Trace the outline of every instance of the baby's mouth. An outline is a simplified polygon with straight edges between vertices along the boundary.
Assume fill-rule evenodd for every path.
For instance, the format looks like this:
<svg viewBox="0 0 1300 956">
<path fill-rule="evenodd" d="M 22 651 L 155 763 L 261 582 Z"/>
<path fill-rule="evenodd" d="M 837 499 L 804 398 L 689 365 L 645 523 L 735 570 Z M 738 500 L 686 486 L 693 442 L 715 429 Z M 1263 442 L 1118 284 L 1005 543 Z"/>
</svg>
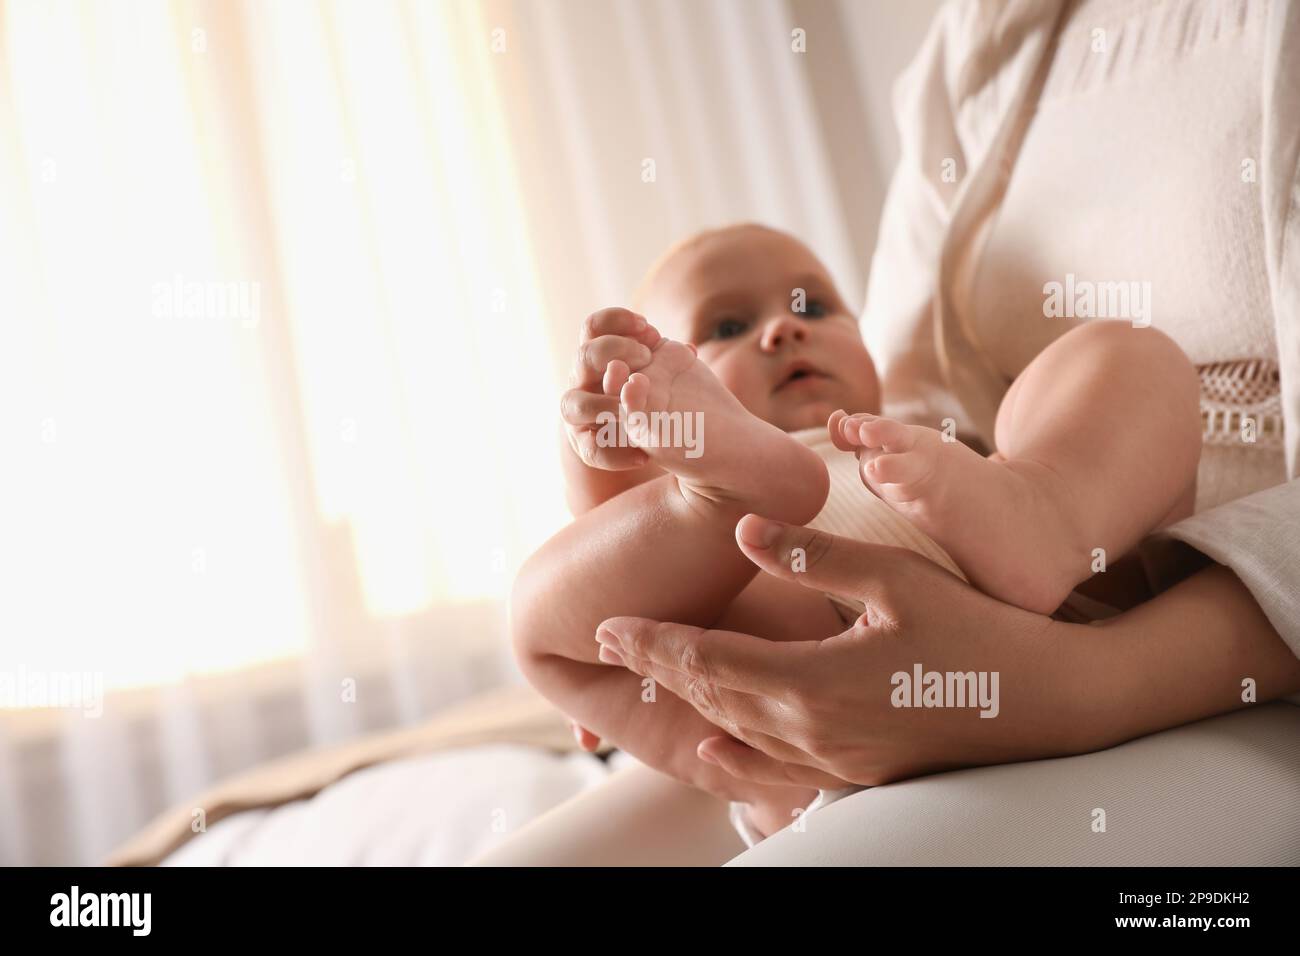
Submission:
<svg viewBox="0 0 1300 956">
<path fill-rule="evenodd" d="M 830 377 L 808 362 L 800 360 L 793 363 L 786 368 L 773 391 L 775 393 L 790 389 L 802 388 L 817 382 L 828 380 Z"/>
</svg>

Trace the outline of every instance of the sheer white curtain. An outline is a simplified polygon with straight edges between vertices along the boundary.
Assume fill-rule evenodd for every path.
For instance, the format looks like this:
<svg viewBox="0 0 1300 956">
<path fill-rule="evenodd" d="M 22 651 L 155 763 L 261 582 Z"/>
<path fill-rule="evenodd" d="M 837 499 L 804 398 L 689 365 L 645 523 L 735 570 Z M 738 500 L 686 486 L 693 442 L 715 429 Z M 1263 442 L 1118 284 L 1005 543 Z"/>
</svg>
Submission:
<svg viewBox="0 0 1300 956">
<path fill-rule="evenodd" d="M 796 231 L 824 256 L 851 298 L 860 300 L 891 143 L 877 108 L 933 7 L 776 0 L 614 0 L 610 2 L 31 2 L 0 4 L 0 415 L 6 448 L 0 529 L 0 863 L 93 862 L 152 815 L 227 773 L 293 750 L 420 718 L 478 689 L 512 678 L 503 608 L 513 570 L 564 518 L 556 448 L 556 400 L 581 316 L 626 298 L 644 266 L 684 231 L 734 219 L 757 219 Z"/>
</svg>

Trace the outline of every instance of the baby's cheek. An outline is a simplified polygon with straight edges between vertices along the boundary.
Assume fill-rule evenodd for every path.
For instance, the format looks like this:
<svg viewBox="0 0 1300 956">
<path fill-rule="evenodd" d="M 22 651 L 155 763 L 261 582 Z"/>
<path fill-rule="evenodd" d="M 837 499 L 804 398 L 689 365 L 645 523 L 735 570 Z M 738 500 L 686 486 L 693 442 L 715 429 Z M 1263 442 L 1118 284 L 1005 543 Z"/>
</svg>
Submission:
<svg viewBox="0 0 1300 956">
<path fill-rule="evenodd" d="M 880 414 L 881 393 L 875 367 L 864 351 L 860 360 L 850 363 L 842 377 L 846 389 L 845 407 L 853 406 L 853 410 Z"/>
<path fill-rule="evenodd" d="M 850 403 L 863 411 L 873 414 L 881 414 L 881 396 L 879 387 L 875 379 L 871 378 L 860 381 L 853 390 Z"/>
<path fill-rule="evenodd" d="M 767 410 L 765 402 L 765 392 L 760 388 L 755 376 L 737 363 L 724 361 L 710 364 L 712 370 L 724 387 L 735 396 L 751 413 L 762 417 Z"/>
</svg>

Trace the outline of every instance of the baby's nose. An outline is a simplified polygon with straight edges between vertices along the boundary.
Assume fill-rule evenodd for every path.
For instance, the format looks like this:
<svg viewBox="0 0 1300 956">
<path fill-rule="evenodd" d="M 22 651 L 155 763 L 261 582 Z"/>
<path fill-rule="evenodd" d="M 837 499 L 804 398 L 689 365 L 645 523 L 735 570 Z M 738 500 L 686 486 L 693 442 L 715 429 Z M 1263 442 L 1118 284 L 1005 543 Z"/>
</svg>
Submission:
<svg viewBox="0 0 1300 956">
<path fill-rule="evenodd" d="M 765 351 L 774 351 L 795 342 L 802 342 L 806 339 L 807 333 L 804 323 L 798 318 L 789 314 L 783 314 L 770 319 L 764 327 L 762 336 L 760 340 L 760 347 Z"/>
</svg>

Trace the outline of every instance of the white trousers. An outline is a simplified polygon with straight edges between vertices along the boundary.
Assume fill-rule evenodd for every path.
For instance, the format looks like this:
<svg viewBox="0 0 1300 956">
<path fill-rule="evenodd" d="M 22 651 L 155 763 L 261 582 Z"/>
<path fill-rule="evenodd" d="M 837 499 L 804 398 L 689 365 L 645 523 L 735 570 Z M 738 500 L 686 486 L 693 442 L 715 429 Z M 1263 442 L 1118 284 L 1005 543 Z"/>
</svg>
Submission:
<svg viewBox="0 0 1300 956">
<path fill-rule="evenodd" d="M 860 791 L 805 815 L 799 826 L 786 828 L 748 850 L 730 823 L 728 804 L 638 764 L 623 768 L 601 784 L 548 811 L 469 865 L 622 865 L 1141 865 L 1300 865 L 1300 707 L 1276 701 L 1170 730 L 1093 754 L 956 771 Z"/>
</svg>

